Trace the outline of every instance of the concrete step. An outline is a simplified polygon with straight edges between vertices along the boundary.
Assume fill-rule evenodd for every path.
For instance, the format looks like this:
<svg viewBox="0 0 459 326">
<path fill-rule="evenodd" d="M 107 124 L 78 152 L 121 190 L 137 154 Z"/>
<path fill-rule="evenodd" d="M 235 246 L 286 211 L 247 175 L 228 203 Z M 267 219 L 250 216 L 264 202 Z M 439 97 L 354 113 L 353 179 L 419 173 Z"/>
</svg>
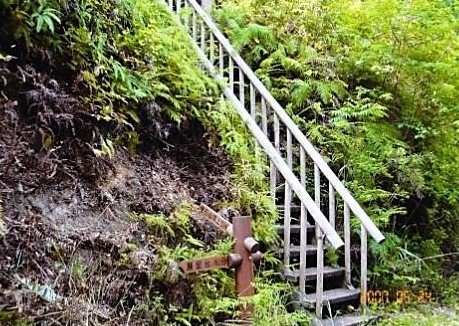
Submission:
<svg viewBox="0 0 459 326">
<path fill-rule="evenodd" d="M 332 305 L 358 301 L 360 296 L 360 289 L 354 289 L 338 288 L 336 289 L 327 290 L 323 292 L 323 301 L 325 306 L 328 302 Z M 317 300 L 315 292 L 311 294 L 307 294 L 302 296 L 300 304 L 309 309 L 313 309 Z"/>
<path fill-rule="evenodd" d="M 315 319 L 310 325 L 317 326 L 353 326 L 368 325 L 378 318 L 375 316 L 364 316 L 346 315 L 332 318 L 322 319 L 323 320 Z"/>
<path fill-rule="evenodd" d="M 345 269 L 341 267 L 324 266 L 324 279 L 343 277 L 344 275 Z M 285 279 L 295 283 L 299 282 L 299 276 L 300 270 L 286 270 L 284 274 Z M 317 267 L 310 267 L 306 269 L 306 282 L 315 281 L 317 277 Z"/>
</svg>

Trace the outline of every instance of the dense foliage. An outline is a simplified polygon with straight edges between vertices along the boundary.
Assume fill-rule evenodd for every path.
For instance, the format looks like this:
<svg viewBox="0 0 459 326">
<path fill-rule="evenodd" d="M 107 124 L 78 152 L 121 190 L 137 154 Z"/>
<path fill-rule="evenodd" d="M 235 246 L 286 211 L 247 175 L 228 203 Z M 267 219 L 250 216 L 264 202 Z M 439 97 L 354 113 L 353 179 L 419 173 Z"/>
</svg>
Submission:
<svg viewBox="0 0 459 326">
<path fill-rule="evenodd" d="M 111 143 L 121 137 L 127 138 L 131 147 L 136 145 L 135 125 L 140 123 L 139 108 L 153 100 L 164 109 L 164 113 L 175 122 L 191 117 L 198 108 L 205 107 L 210 100 L 209 94 L 215 89 L 201 70 L 197 68 L 197 61 L 190 47 L 181 46 L 187 41 L 186 35 L 173 24 L 164 7 L 155 1 L 123 1 L 115 2 L 93 1 L 1 1 L 0 12 L 3 17 L 0 28 L 2 32 L 2 50 L 21 58 L 25 57 L 20 52 L 26 51 L 29 58 L 41 56 L 49 60 L 49 69 L 70 81 L 76 79 L 85 92 L 82 100 L 97 120 L 104 121 L 112 127 L 116 126 L 118 132 L 107 139 L 100 142 L 100 146 L 110 151 Z"/>
<path fill-rule="evenodd" d="M 438 288 L 442 269 L 448 276 L 458 272 L 456 261 L 458 242 L 457 237 L 459 216 L 458 189 L 459 180 L 458 135 L 459 107 L 457 101 L 459 94 L 459 45 L 457 7 L 455 2 L 419 0 L 406 2 L 397 0 L 371 1 L 324 1 L 261 1 L 224 1 L 217 13 L 218 20 L 237 48 L 249 62 L 274 95 L 295 118 L 303 130 L 316 145 L 374 219 L 385 230 L 388 240 L 381 246 L 374 246 L 373 252 L 379 259 L 372 272 L 380 285 L 399 287 L 428 281 Z M 457 284 L 449 291 L 441 292 L 456 299 Z"/>
<path fill-rule="evenodd" d="M 304 1 L 225 1 L 217 14 L 219 21 L 238 48 L 278 99 L 287 109 L 375 219 L 387 232 L 386 244 L 372 248 L 378 260 L 372 272 L 381 286 L 416 285 L 421 279 L 425 285 L 439 286 L 442 267 L 450 277 L 459 268 L 454 265 L 457 249 L 459 168 L 457 140 L 459 53 L 457 6 L 454 1 L 415 0 L 409 3 L 395 0 L 343 1 L 326 0 Z M 199 63 L 184 31 L 178 28 L 159 1 L 141 0 L 102 1 L 98 0 L 0 0 L 0 64 L 33 67 L 22 73 L 48 74 L 53 89 L 34 84 L 51 98 L 62 87 L 80 104 L 43 114 L 26 107 L 23 113 L 37 119 L 37 152 L 55 154 L 77 137 L 90 149 L 90 155 L 104 158 L 116 156 L 117 149 L 125 147 L 134 155 L 144 149 L 165 141 L 171 133 L 180 134 L 184 125 L 206 129 L 212 142 L 223 147 L 233 160 L 234 202 L 221 204 L 240 208 L 260 219 L 256 226 L 256 237 L 266 243 L 276 242 L 273 224 L 276 214 L 267 193 L 266 162 L 254 155 L 254 144 L 234 110 L 219 99 L 217 87 L 199 67 Z M 158 262 L 150 276 L 154 286 L 141 294 L 144 300 L 121 307 L 120 318 L 130 318 L 132 312 L 141 316 L 139 323 L 170 324 L 202 324 L 230 314 L 240 302 L 235 299 L 232 281 L 227 272 L 219 271 L 195 276 L 183 290 L 190 296 L 182 307 L 167 301 L 160 289 L 184 281 L 174 268 L 175 261 L 200 255 L 204 243 L 191 234 L 190 203 L 184 203 L 170 214 L 139 211 L 128 212 L 131 218 L 146 226 L 149 240 L 158 256 Z M 286 314 L 284 294 L 288 287 L 265 283 L 267 278 L 257 279 L 256 314 L 258 324 L 272 323 L 274 314 L 279 325 L 294 325 L 308 320 L 304 314 Z M 72 282 L 93 282 L 85 267 L 72 263 Z M 125 265 L 140 243 L 129 243 L 118 259 L 120 265 Z M 86 132 L 77 129 L 69 117 L 78 106 L 77 119 L 85 119 Z M 229 252 L 231 241 L 221 241 L 210 252 L 217 255 Z M 3 204 L 0 197 L 0 237 L 9 228 L 3 221 Z M 9 89 L 1 94 L 10 96 L 15 85 L 2 78 L 0 82 Z M 444 296 L 458 296 L 452 285 L 449 293 L 443 291 Z M 12 316 L 0 314 L 0 322 Z"/>
<path fill-rule="evenodd" d="M 0 79 L 2 96 L 20 111 L 23 119 L 30 123 L 36 147 L 27 149 L 31 156 L 53 156 L 74 165 L 86 160 L 91 171 L 98 170 L 97 160 L 108 162 L 126 149 L 134 157 L 138 154 L 150 154 L 152 149 L 160 152 L 174 146 L 168 142 L 184 140 L 195 141 L 195 134 L 204 134 L 212 146 L 223 146 L 233 161 L 233 201 L 214 205 L 235 207 L 246 213 L 264 217 L 255 231 L 259 240 L 270 243 L 278 239 L 270 219 L 276 217 L 275 209 L 266 194 L 267 185 L 264 176 L 265 162 L 254 155 L 253 144 L 237 114 L 219 98 L 216 85 L 204 73 L 184 31 L 178 27 L 161 2 L 145 0 L 123 0 L 117 1 L 83 0 L 70 1 L 54 0 L 29 1 L 1 0 L 0 5 Z M 218 271 L 185 279 L 174 267 L 177 261 L 202 254 L 204 245 L 208 255 L 227 254 L 231 249 L 231 240 L 209 245 L 196 238 L 201 231 L 194 229 L 190 218 L 193 204 L 186 202 L 171 212 L 138 210 L 122 212 L 148 229 L 147 238 L 136 239 L 121 251 L 116 265 L 129 269 L 130 257 L 148 240 L 148 248 L 157 254 L 158 259 L 149 277 L 149 288 L 139 294 L 140 300 L 124 297 L 116 304 L 114 324 L 126 319 L 138 324 L 185 325 L 209 323 L 215 318 L 230 317 L 238 303 L 234 294 L 234 283 L 228 272 Z M 93 283 L 99 262 L 78 262 L 70 267 L 70 282 L 84 292 L 85 297 L 91 297 L 91 291 L 84 291 L 86 282 Z M 280 294 L 285 288 L 268 287 L 255 298 L 264 302 L 276 295 L 284 301 Z M 66 306 L 49 308 L 66 321 L 79 315 L 66 316 Z M 17 307 L 0 313 L 0 321 L 15 319 Z M 101 173 L 89 179 L 88 187 L 99 187 L 105 177 Z M 96 304 L 107 304 L 108 291 L 91 299 Z M 14 79 L 13 69 L 17 69 L 28 82 L 23 85 Z M 30 103 L 22 99 L 32 91 L 41 96 Z M 164 293 L 174 292 L 176 287 L 180 289 L 179 301 Z M 5 231 L 3 215 L 0 209 L 0 237 Z M 61 292 L 70 306 L 74 293 Z M 58 254 L 64 262 L 74 260 L 62 251 Z M 270 306 L 259 305 L 258 312 L 266 315 Z M 31 275 L 39 281 L 41 277 L 18 268 L 17 273 Z M 300 317 L 286 315 L 292 322 Z M 285 308 L 278 306 L 278 310 L 285 315 Z M 10 101 L 20 97 L 21 103 Z M 45 255 L 52 260 L 54 253 Z M 24 309 L 25 317 L 30 310 Z"/>
</svg>

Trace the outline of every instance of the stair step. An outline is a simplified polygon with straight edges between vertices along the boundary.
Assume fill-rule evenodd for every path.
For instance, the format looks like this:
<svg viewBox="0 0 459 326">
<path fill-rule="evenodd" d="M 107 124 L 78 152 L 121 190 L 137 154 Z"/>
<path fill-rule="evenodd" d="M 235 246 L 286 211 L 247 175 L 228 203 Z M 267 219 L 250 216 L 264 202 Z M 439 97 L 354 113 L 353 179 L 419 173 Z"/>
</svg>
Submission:
<svg viewBox="0 0 459 326">
<path fill-rule="evenodd" d="M 333 318 L 322 319 L 322 320 L 315 319 L 312 323 L 313 326 L 354 326 L 365 325 L 375 320 L 378 317 L 372 316 L 361 316 L 348 315 L 344 316 L 341 316 Z"/>
<path fill-rule="evenodd" d="M 297 214 L 301 213 L 301 205 L 296 205 L 292 204 L 290 207 L 291 214 Z M 284 212 L 285 210 L 285 205 L 277 205 L 277 208 L 279 212 Z"/>
<path fill-rule="evenodd" d="M 294 224 L 290 225 L 290 233 L 297 234 L 299 234 L 301 229 L 301 225 L 297 224 Z M 284 230 L 284 226 L 282 225 L 276 225 L 277 232 L 280 234 L 283 234 Z M 307 228 L 308 233 L 310 233 L 314 232 L 315 229 L 316 228 L 308 223 Z"/>
<path fill-rule="evenodd" d="M 339 288 L 335 289 L 327 290 L 323 292 L 323 301 L 325 305 L 327 301 L 332 305 L 351 301 L 355 301 L 359 299 L 360 293 L 360 289 L 353 289 Z M 301 304 L 306 307 L 311 309 L 315 307 L 316 299 L 316 292 L 311 294 L 307 294 L 302 297 Z"/>
<path fill-rule="evenodd" d="M 300 255 L 300 246 L 292 246 L 289 248 L 290 256 L 291 257 L 299 257 Z M 308 244 L 307 246 L 306 244 L 306 255 L 315 255 L 317 251 L 317 246 Z M 279 249 L 282 254 L 283 250 L 284 249 Z"/>
<path fill-rule="evenodd" d="M 340 277 L 344 275 L 345 269 L 341 267 L 337 267 L 337 268 L 329 266 L 324 266 L 324 279 L 329 278 L 335 278 Z M 288 281 L 297 282 L 299 281 L 299 275 L 300 271 L 298 270 L 286 270 L 284 276 Z M 315 267 L 309 267 L 311 268 L 306 268 L 306 282 L 316 280 L 317 276 L 317 268 Z"/>
</svg>

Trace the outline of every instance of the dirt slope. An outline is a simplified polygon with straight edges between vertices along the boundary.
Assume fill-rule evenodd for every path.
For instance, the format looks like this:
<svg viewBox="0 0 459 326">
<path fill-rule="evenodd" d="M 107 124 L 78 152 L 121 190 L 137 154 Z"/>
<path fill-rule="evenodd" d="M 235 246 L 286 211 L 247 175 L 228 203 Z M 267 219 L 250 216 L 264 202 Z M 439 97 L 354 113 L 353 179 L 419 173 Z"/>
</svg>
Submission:
<svg viewBox="0 0 459 326">
<path fill-rule="evenodd" d="M 29 65 L 12 63 L 0 64 L 0 197 L 3 202 L 5 226 L 0 229 L 0 325 L 14 325 L 15 316 L 21 316 L 38 325 L 126 325 L 155 325 L 160 317 L 138 308 L 155 289 L 162 291 L 164 304 L 173 304 L 179 307 L 190 303 L 190 286 L 185 280 L 171 285 L 152 284 L 148 275 L 158 259 L 148 229 L 144 222 L 132 217 L 130 213 L 169 214 L 186 201 L 204 202 L 211 205 L 230 197 L 229 179 L 231 168 L 229 160 L 219 148 L 210 148 L 203 130 L 196 122 L 187 122 L 178 127 L 163 117 L 156 103 L 144 103 L 141 112 L 148 116 L 145 125 L 136 127 L 143 140 L 136 155 L 130 156 L 127 149 L 120 148 L 113 157 L 95 155 L 93 149 L 97 141 L 110 126 L 87 113 L 78 93 L 78 81 L 56 80 Z M 195 236 L 211 247 L 215 235 L 202 230 L 202 226 L 191 226 Z M 172 239 L 168 246 L 175 245 Z"/>
</svg>

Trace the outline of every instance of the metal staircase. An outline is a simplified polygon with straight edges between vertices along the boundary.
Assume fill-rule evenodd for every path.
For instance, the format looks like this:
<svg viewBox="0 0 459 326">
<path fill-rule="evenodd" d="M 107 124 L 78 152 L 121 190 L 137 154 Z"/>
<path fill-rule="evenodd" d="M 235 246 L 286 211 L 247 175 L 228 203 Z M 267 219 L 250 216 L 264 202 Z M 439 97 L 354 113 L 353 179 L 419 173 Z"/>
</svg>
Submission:
<svg viewBox="0 0 459 326">
<path fill-rule="evenodd" d="M 367 291 L 367 240 L 368 234 L 377 242 L 384 240 L 384 236 L 329 167 L 322 157 L 244 61 L 236 52 L 209 16 L 195 0 L 167 0 L 167 4 L 178 20 L 188 31 L 195 49 L 208 73 L 220 83 L 223 95 L 234 107 L 271 163 L 269 176 L 271 195 L 278 206 L 282 219 L 277 226 L 279 232 L 283 237 L 283 246 L 281 253 L 284 263 L 283 274 L 285 279 L 297 285 L 297 290 L 293 295 L 295 303 L 305 308 L 315 310 L 318 324 L 327 325 L 327 320 L 323 318 L 324 307 L 337 307 L 341 305 L 365 303 L 360 297 Z M 351 214 L 360 225 L 360 244 L 359 248 L 360 264 L 360 289 L 355 289 L 352 284 L 351 271 Z M 328 266 L 324 254 L 327 247 L 338 249 L 344 245 L 342 266 Z M 360 317 L 348 316 L 332 321 L 332 325 L 358 325 L 361 321 Z"/>
</svg>

